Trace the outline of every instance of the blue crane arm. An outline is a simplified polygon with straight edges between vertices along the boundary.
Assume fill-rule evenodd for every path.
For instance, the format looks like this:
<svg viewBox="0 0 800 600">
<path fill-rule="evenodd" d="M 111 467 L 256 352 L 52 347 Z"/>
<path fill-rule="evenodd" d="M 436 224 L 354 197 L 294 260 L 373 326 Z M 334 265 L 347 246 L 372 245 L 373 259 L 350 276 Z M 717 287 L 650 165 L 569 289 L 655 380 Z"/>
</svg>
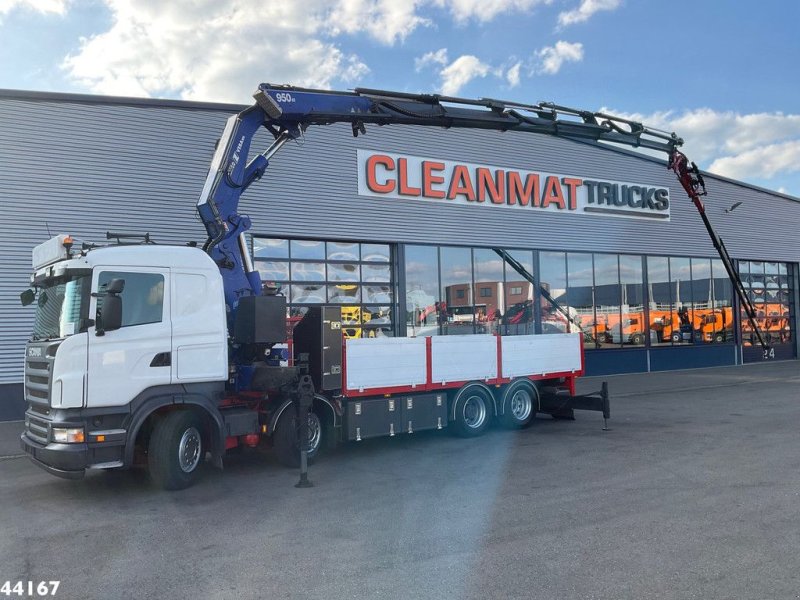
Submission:
<svg viewBox="0 0 800 600">
<path fill-rule="evenodd" d="M 467 99 L 436 95 L 410 94 L 358 88 L 351 92 L 333 92 L 267 84 L 262 84 L 254 94 L 255 104 L 230 118 L 220 139 L 197 206 L 208 235 L 205 249 L 218 265 L 223 276 L 226 301 L 232 321 L 241 296 L 261 295 L 262 285 L 258 272 L 253 269 L 244 234 L 251 227 L 250 219 L 238 213 L 239 199 L 246 189 L 263 175 L 273 154 L 287 141 L 300 137 L 308 126 L 346 122 L 351 124 L 354 136 L 365 132 L 365 125 L 412 125 L 531 132 L 575 139 L 601 141 L 658 150 L 671 154 L 683 141 L 674 134 L 648 128 L 637 122 L 602 113 L 579 110 L 548 103 L 532 105 L 489 99 Z M 251 141 L 262 126 L 274 136 L 273 144 L 264 152 L 249 159 Z"/>
</svg>

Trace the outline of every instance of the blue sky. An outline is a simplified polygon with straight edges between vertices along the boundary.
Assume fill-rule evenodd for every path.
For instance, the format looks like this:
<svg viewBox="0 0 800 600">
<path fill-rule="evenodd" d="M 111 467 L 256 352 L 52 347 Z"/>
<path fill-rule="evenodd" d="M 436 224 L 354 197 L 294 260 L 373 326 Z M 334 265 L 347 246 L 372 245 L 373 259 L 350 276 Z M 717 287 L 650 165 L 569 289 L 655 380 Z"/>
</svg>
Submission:
<svg viewBox="0 0 800 600">
<path fill-rule="evenodd" d="M 543 100 L 634 117 L 651 126 L 675 131 L 686 140 L 685 153 L 709 171 L 800 197 L 800 37 L 800 1 L 761 0 L 758 4 L 717 0 L 335 0 L 227 0 L 0 0 L 0 87 L 5 88 L 248 103 L 254 86 L 261 81 L 340 89 L 358 86 L 417 92 L 440 92 L 468 97 L 494 97 L 534 103 Z"/>
</svg>

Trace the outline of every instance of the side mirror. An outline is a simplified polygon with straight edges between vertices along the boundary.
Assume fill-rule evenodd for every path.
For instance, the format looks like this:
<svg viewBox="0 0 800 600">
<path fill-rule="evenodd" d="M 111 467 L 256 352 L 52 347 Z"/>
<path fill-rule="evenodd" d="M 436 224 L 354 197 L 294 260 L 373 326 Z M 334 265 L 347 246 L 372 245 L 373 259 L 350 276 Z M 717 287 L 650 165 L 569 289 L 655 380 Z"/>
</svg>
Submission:
<svg viewBox="0 0 800 600">
<path fill-rule="evenodd" d="M 97 321 L 96 335 L 100 336 L 104 335 L 106 331 L 112 331 L 121 328 L 122 324 L 122 299 L 119 295 L 124 290 L 125 284 L 125 279 L 116 278 L 109 281 L 102 293 L 102 308 L 98 313 L 96 323 Z"/>
<path fill-rule="evenodd" d="M 22 306 L 27 306 L 31 304 L 35 301 L 36 294 L 33 289 L 28 289 L 20 294 L 20 299 Z"/>
<path fill-rule="evenodd" d="M 119 329 L 122 324 L 122 301 L 121 297 L 115 294 L 109 294 L 103 299 L 102 314 L 102 330 L 98 332 L 98 336 L 107 331 L 111 331 Z"/>
</svg>

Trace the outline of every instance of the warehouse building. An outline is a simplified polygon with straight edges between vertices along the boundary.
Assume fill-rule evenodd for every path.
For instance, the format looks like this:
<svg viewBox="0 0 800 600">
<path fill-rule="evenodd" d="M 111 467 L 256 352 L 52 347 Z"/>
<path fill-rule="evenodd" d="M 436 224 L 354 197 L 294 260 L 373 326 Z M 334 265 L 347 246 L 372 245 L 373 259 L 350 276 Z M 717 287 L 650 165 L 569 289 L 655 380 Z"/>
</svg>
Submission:
<svg viewBox="0 0 800 600">
<path fill-rule="evenodd" d="M 762 360 L 762 352 L 741 312 L 725 272 L 697 213 L 663 160 L 624 149 L 530 133 L 435 129 L 407 126 L 368 127 L 367 135 L 353 138 L 349 124 L 309 128 L 303 141 L 285 146 L 273 159 L 264 179 L 245 194 L 240 210 L 252 218 L 251 252 L 263 279 L 276 282 L 288 299 L 291 322 L 313 304 L 339 304 L 347 336 L 403 336 L 582 332 L 587 374 L 610 374 L 738 364 Z M 23 413 L 23 349 L 33 325 L 33 307 L 21 307 L 18 295 L 29 286 L 32 247 L 64 232 L 86 242 L 105 242 L 107 232 L 148 233 L 159 244 L 203 243 L 205 230 L 194 212 L 214 148 L 227 117 L 242 106 L 0 90 L 0 191 L 5 209 L 0 282 L 0 420 L 19 419 Z M 796 198 L 707 174 L 708 214 L 734 258 L 777 359 L 796 359 L 800 204 Z M 271 140 L 265 131 L 262 146 Z"/>
</svg>

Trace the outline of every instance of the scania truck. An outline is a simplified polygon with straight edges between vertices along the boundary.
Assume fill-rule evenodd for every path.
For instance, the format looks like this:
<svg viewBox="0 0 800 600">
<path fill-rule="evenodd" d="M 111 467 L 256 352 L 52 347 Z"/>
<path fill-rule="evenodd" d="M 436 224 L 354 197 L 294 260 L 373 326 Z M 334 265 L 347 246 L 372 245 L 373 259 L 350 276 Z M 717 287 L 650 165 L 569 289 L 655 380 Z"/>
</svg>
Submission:
<svg viewBox="0 0 800 600">
<path fill-rule="evenodd" d="M 413 125 L 511 130 L 645 147 L 668 152 L 674 162 L 680 138 L 624 119 L 547 104 L 534 105 L 366 90 L 331 92 L 262 84 L 255 94 L 255 104 L 227 120 L 196 206 L 209 238 L 202 247 L 157 245 L 146 235 L 108 234 L 116 243 L 99 245 L 62 234 L 34 248 L 31 288 L 22 294 L 23 303 L 36 305 L 34 329 L 26 348 L 24 389 L 27 408 L 21 446 L 35 463 L 56 476 L 81 478 L 88 469 L 115 469 L 146 465 L 155 483 L 170 490 L 191 486 L 206 459 L 221 468 L 226 451 L 269 442 L 282 463 L 304 469 L 307 461 L 337 442 L 447 428 L 465 437 L 481 435 L 493 421 L 512 428 L 525 427 L 537 412 L 572 418 L 574 409 L 596 410 L 609 417 L 608 391 L 586 396 L 575 396 L 575 379 L 584 372 L 581 334 L 448 336 L 362 339 L 343 337 L 341 307 L 312 307 L 302 320 L 287 327 L 286 299 L 274 285 L 262 282 L 250 259 L 246 234 L 251 221 L 237 211 L 241 194 L 264 175 L 270 159 L 286 142 L 299 138 L 309 126 L 340 122 L 351 123 L 354 135 L 364 133 L 367 125 Z M 275 137 L 269 148 L 250 158 L 250 142 L 263 126 Z M 684 163 L 675 162 L 676 172 L 694 187 L 696 180 Z M 521 265 L 511 266 L 533 285 L 534 279 Z"/>
</svg>

